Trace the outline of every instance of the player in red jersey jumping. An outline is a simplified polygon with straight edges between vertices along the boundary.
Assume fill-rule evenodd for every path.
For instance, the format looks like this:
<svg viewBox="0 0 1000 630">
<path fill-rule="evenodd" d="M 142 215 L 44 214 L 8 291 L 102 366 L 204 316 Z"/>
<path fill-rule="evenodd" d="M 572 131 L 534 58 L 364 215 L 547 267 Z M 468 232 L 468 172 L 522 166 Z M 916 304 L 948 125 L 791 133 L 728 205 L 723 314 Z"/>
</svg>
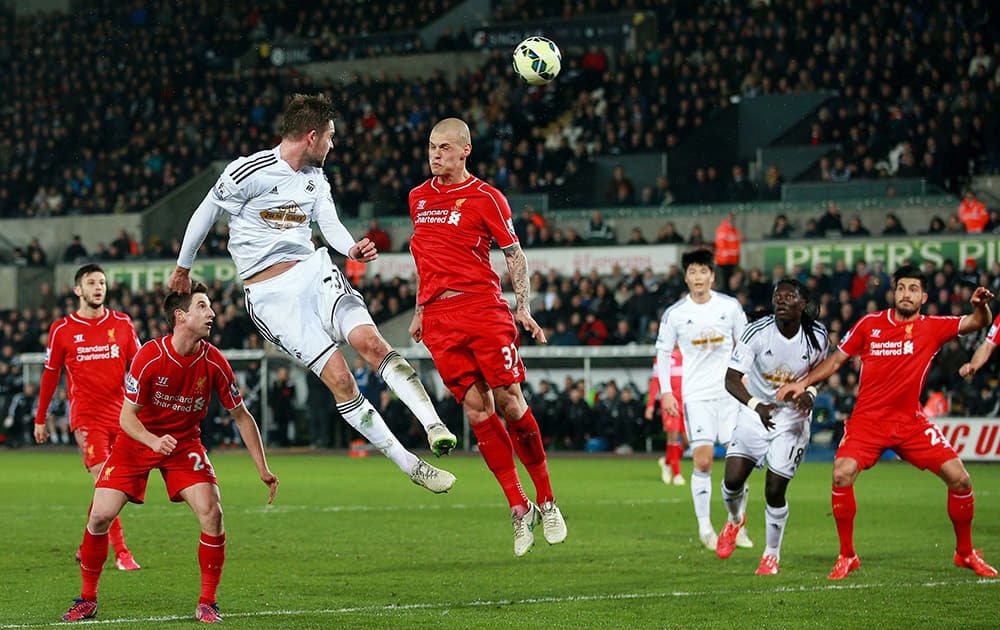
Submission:
<svg viewBox="0 0 1000 630">
<path fill-rule="evenodd" d="M 509 203 L 501 192 L 468 172 L 465 162 L 471 152 L 471 138 L 467 123 L 454 117 L 438 122 L 429 133 L 429 160 L 432 177 L 409 192 L 409 207 L 414 230 L 410 245 L 419 277 L 418 303 L 409 331 L 414 341 L 425 343 L 446 386 L 463 405 L 477 439 L 481 454 L 503 489 L 511 508 L 515 556 L 522 556 L 533 547 L 535 525 L 541 521 L 545 538 L 551 544 L 561 543 L 566 537 L 566 525 L 553 496 L 540 430 L 521 390 L 526 371 L 518 352 L 519 336 L 514 319 L 538 341 L 545 344 L 547 338 L 529 311 L 529 279 L 526 259 L 515 235 Z M 490 248 L 494 238 L 504 254 L 517 302 L 514 317 L 502 295 L 498 278 L 490 264 Z M 514 460 L 515 451 L 535 484 L 537 505 L 528 500 L 520 484 Z M 506 428 L 498 416 L 498 412 L 506 421 Z"/>
<path fill-rule="evenodd" d="M 74 279 L 74 292 L 79 298 L 78 310 L 54 322 L 49 329 L 45 366 L 42 374 L 34 426 L 34 438 L 38 444 L 46 442 L 49 436 L 45 421 L 50 403 L 59 383 L 62 369 L 66 368 L 70 427 L 83 456 L 84 465 L 96 481 L 118 435 L 120 406 L 125 392 L 124 383 L 128 366 L 138 350 L 138 339 L 129 315 L 106 308 L 107 281 L 103 269 L 96 264 L 87 264 L 78 269 Z M 119 519 L 115 518 L 111 524 L 109 534 L 117 568 L 121 570 L 136 570 L 140 568 L 126 544 Z"/>
<path fill-rule="evenodd" d="M 857 322 L 835 351 L 801 380 L 784 386 L 778 391 L 778 400 L 797 399 L 808 386 L 821 382 L 837 371 L 850 356 L 860 356 L 862 364 L 857 400 L 835 458 L 833 474 L 832 507 L 840 541 L 840 554 L 828 578 L 841 580 L 861 566 L 853 544 L 854 519 L 856 514 L 854 483 L 861 471 L 872 467 L 886 450 L 891 449 L 904 460 L 921 469 L 930 469 L 948 485 L 947 510 L 956 535 L 955 565 L 972 569 L 978 576 L 995 577 L 998 572 L 983 560 L 980 550 L 973 549 L 971 529 L 974 511 L 974 498 L 970 476 L 956 452 L 938 428 L 923 415 L 919 399 L 931 361 L 944 344 L 955 337 L 982 329 L 992 320 L 988 302 L 994 295 L 983 287 L 977 288 L 970 299 L 974 312 L 964 316 L 924 316 L 920 309 L 927 299 L 925 276 L 915 267 L 905 264 L 894 273 L 894 307 L 868 314 Z"/>
<path fill-rule="evenodd" d="M 221 622 L 215 596 L 224 564 L 226 539 L 216 476 L 200 437 L 200 426 L 213 391 L 233 418 L 261 479 L 269 488 L 268 504 L 273 501 L 279 481 L 268 468 L 256 422 L 243 403 L 239 388 L 229 363 L 219 350 L 204 340 L 210 335 L 215 316 L 204 284 L 196 283 L 189 294 L 170 293 L 162 307 L 173 334 L 145 343 L 136 355 L 127 377 L 120 422 L 123 433 L 116 442 L 96 484 L 92 508 L 81 549 L 82 593 L 63 617 L 63 621 L 78 621 L 96 616 L 98 583 L 108 551 L 108 528 L 127 502 L 143 503 L 150 471 L 159 469 L 171 501 L 188 503 L 202 526 L 198 556 L 201 572 L 201 593 L 194 617 L 203 622 Z"/>
</svg>

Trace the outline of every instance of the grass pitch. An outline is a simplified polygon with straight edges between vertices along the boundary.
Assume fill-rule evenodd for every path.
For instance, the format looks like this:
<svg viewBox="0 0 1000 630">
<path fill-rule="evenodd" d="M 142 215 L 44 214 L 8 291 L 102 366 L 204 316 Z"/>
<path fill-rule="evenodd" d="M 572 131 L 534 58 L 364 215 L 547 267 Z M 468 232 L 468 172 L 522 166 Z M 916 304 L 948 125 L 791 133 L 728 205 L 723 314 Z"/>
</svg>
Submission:
<svg viewBox="0 0 1000 630">
<path fill-rule="evenodd" d="M 507 508 L 501 492 L 479 456 L 454 456 L 437 461 L 460 479 L 450 494 L 437 496 L 415 486 L 382 456 L 354 459 L 342 455 L 271 455 L 271 467 L 282 481 L 274 507 L 265 506 L 266 492 L 245 452 L 214 454 L 222 492 L 228 543 L 219 601 L 227 626 L 243 628 L 495 628 L 523 625 L 546 628 L 996 628 L 1000 583 L 952 566 L 954 536 L 946 512 L 946 491 L 940 479 L 902 463 L 884 462 L 859 477 L 856 543 L 863 567 L 841 583 L 825 579 L 839 550 L 830 507 L 830 463 L 806 463 L 789 488 L 790 515 L 779 576 L 754 576 L 763 546 L 763 474 L 752 475 L 747 529 L 756 546 L 722 561 L 698 543 L 689 487 L 664 487 L 654 459 L 556 456 L 549 460 L 554 486 L 569 527 L 567 542 L 550 548 L 537 531 L 535 549 L 524 558 L 514 558 Z M 80 540 L 92 489 L 77 455 L 32 449 L 0 452 L 0 532 L 0 628 L 54 626 L 79 592 L 79 571 L 72 555 Z M 122 628 L 191 627 L 199 589 L 197 521 L 184 504 L 169 504 L 158 475 L 153 474 L 145 506 L 127 505 L 122 515 L 126 538 L 143 570 L 126 574 L 107 567 L 101 580 L 99 624 Z M 977 497 L 974 539 L 990 563 L 1000 564 L 1000 465 L 969 464 Z M 713 520 L 720 529 L 724 516 L 718 485 L 722 461 L 714 469 Z"/>
</svg>

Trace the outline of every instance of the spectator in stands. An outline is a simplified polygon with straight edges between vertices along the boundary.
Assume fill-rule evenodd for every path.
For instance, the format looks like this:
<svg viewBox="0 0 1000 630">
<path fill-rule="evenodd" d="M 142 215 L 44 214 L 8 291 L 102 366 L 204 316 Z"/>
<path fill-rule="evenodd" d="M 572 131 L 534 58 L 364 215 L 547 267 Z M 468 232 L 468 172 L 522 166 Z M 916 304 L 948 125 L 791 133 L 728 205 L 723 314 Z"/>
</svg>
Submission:
<svg viewBox="0 0 1000 630">
<path fill-rule="evenodd" d="M 565 319 L 559 318 L 555 323 L 554 334 L 549 339 L 549 344 L 555 346 L 573 346 L 581 344 L 575 331 L 570 329 Z"/>
<path fill-rule="evenodd" d="M 928 228 L 924 234 L 940 234 L 946 232 L 946 226 L 943 220 L 939 216 L 935 216 L 930 220 Z"/>
<path fill-rule="evenodd" d="M 895 236 L 906 235 L 907 233 L 906 229 L 902 226 L 901 222 L 896 214 L 892 213 L 887 213 L 885 219 L 885 225 L 881 233 L 884 236 Z"/>
<path fill-rule="evenodd" d="M 758 190 L 758 197 L 764 201 L 781 201 L 782 187 L 784 183 L 784 179 L 777 166 L 772 165 L 767 168 L 764 179 Z"/>
<path fill-rule="evenodd" d="M 79 264 L 87 259 L 88 253 L 82 242 L 81 235 L 74 235 L 72 238 L 63 255 L 63 262 L 75 264 Z"/>
<path fill-rule="evenodd" d="M 650 205 L 657 205 L 662 208 L 666 208 L 674 203 L 676 199 L 674 194 L 671 189 L 668 178 L 664 175 L 659 175 L 656 180 L 655 184 L 650 195 Z"/>
<path fill-rule="evenodd" d="M 620 163 L 614 167 L 611 180 L 606 193 L 606 198 L 609 203 L 615 205 L 634 205 L 636 201 L 635 196 L 635 187 L 632 181 L 625 175 L 624 168 Z"/>
<path fill-rule="evenodd" d="M 591 217 L 585 237 L 587 245 L 611 245 L 615 244 L 615 234 L 613 229 L 609 224 L 605 222 L 601 213 L 598 209 L 592 212 Z"/>
<path fill-rule="evenodd" d="M 859 259 L 855 264 L 855 270 L 851 280 L 850 297 L 853 300 L 859 300 L 866 292 L 868 285 L 868 280 L 872 273 L 867 263 L 864 259 Z"/>
<path fill-rule="evenodd" d="M 614 331 L 608 337 L 606 341 L 606 345 L 615 346 L 623 346 L 637 343 L 638 339 L 627 319 L 617 319 Z"/>
<path fill-rule="evenodd" d="M 635 227 L 631 230 L 629 239 L 627 242 L 628 245 L 643 245 L 648 244 L 648 240 L 644 237 L 640 228 Z"/>
<path fill-rule="evenodd" d="M 370 239 L 376 247 L 377 251 L 382 252 L 391 252 L 391 239 L 389 234 L 385 230 L 381 228 L 377 219 L 372 218 L 369 224 L 369 228 L 363 237 Z"/>
<path fill-rule="evenodd" d="M 583 239 L 575 229 L 567 227 L 563 241 L 563 245 L 570 247 L 584 246 L 588 243 Z"/>
<path fill-rule="evenodd" d="M 599 346 L 604 344 L 609 335 L 607 328 L 603 321 L 596 316 L 592 311 L 585 314 L 583 323 L 580 327 L 577 337 L 582 345 L 593 346 Z"/>
<path fill-rule="evenodd" d="M 839 208 L 835 201 L 829 201 L 824 213 L 819 219 L 817 223 L 817 231 L 824 236 L 840 236 L 844 229 Z"/>
<path fill-rule="evenodd" d="M 661 244 L 674 244 L 683 243 L 684 241 L 683 237 L 677 232 L 675 224 L 671 221 L 666 223 L 659 231 L 656 239 L 656 243 Z"/>
<path fill-rule="evenodd" d="M 708 246 L 708 243 L 705 238 L 700 224 L 696 224 L 692 226 L 691 232 L 686 243 L 692 246 Z"/>
<path fill-rule="evenodd" d="M 27 265 L 33 267 L 48 267 L 47 256 L 38 239 L 34 237 L 29 243 L 25 251 L 25 254 L 27 258 Z"/>
<path fill-rule="evenodd" d="M 965 226 L 967 233 L 982 233 L 989 220 L 989 216 L 985 204 L 977 198 L 975 192 L 970 188 L 966 190 L 965 195 L 958 209 L 958 218 Z"/>
<path fill-rule="evenodd" d="M 949 215 L 945 231 L 948 234 L 964 234 L 967 230 L 965 223 L 962 222 L 957 214 Z"/>
<path fill-rule="evenodd" d="M 871 234 L 869 230 L 863 225 L 860 215 L 854 215 L 849 220 L 847 229 L 843 233 L 844 237 L 860 238 L 869 237 Z"/>
<path fill-rule="evenodd" d="M 803 231 L 803 238 L 821 238 L 825 236 L 819 229 L 818 223 L 817 219 L 811 218 L 806 221 L 805 228 Z"/>
<path fill-rule="evenodd" d="M 791 237 L 792 229 L 785 215 L 783 214 L 778 214 L 775 218 L 770 232 L 766 237 L 770 239 L 787 239 Z"/>
<path fill-rule="evenodd" d="M 731 180 L 726 186 L 726 200 L 738 203 L 744 203 L 751 200 L 756 197 L 756 192 L 752 183 L 746 177 L 742 166 L 738 164 L 732 166 L 731 171 Z"/>
</svg>

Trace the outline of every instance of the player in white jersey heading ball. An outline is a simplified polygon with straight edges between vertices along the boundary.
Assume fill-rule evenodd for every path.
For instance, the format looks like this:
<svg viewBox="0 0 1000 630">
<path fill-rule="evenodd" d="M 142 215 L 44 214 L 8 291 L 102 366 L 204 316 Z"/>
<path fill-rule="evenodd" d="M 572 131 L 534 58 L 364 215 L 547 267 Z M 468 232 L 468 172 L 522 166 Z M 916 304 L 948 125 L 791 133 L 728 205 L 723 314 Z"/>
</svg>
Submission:
<svg viewBox="0 0 1000 630">
<path fill-rule="evenodd" d="M 677 401 L 673 394 L 669 378 L 670 355 L 676 343 L 682 353 L 683 361 L 682 393 L 685 423 L 693 457 L 693 471 L 690 485 L 701 542 L 709 549 L 716 550 L 717 535 L 711 521 L 711 472 L 715 443 L 725 444 L 729 442 L 740 404 L 725 390 L 725 374 L 734 345 L 746 326 L 746 317 L 739 302 L 733 298 L 712 290 L 714 279 L 714 259 L 711 251 L 700 249 L 683 254 L 681 263 L 689 293 L 665 311 L 661 319 L 656 346 L 660 385 L 663 389 L 661 405 L 670 416 L 678 414 Z M 743 531 L 738 542 L 741 547 L 753 546 Z"/>
<path fill-rule="evenodd" d="M 243 283 L 248 313 L 263 337 L 312 370 L 333 393 L 342 417 L 419 484 L 434 492 L 446 492 L 454 482 L 454 475 L 425 463 L 399 443 L 373 405 L 362 396 L 338 345 L 346 340 L 373 367 L 427 430 L 432 451 L 441 456 L 456 446 L 456 439 L 439 418 L 428 395 L 412 367 L 381 337 L 361 297 L 331 260 L 326 249 L 313 247 L 311 222 L 316 222 L 326 240 L 338 251 L 357 261 L 369 262 L 377 258 L 376 248 L 367 237 L 356 242 L 338 217 L 329 183 L 321 167 L 333 145 L 334 111 L 326 95 L 293 95 L 283 112 L 284 126 L 280 145 L 231 162 L 189 220 L 176 268 L 169 279 L 169 288 L 182 293 L 191 291 L 190 271 L 196 253 L 213 224 L 225 213 L 230 227 L 229 249 Z"/>
<path fill-rule="evenodd" d="M 807 312 L 809 292 L 797 279 L 785 278 L 776 284 L 772 297 L 773 312 L 753 319 L 747 326 L 733 351 L 726 377 L 726 388 L 742 405 L 728 449 L 722 495 L 730 517 L 718 538 L 717 557 L 727 558 L 733 553 L 737 536 L 746 522 L 744 495 L 745 482 L 755 466 L 767 465 L 765 496 L 766 546 L 756 573 L 760 575 L 778 574 L 781 543 L 788 516 L 785 494 L 809 443 L 811 412 L 816 393 L 815 387 L 793 402 L 778 401 L 777 392 L 784 384 L 797 381 L 827 357 L 829 341 L 826 329 Z"/>
</svg>

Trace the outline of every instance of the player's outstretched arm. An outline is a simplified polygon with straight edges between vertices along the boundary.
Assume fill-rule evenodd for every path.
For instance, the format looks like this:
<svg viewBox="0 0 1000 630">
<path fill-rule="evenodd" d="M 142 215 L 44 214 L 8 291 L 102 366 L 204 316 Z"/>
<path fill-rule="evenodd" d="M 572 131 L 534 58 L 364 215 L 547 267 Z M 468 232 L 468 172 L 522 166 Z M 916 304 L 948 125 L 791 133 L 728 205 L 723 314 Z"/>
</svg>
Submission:
<svg viewBox="0 0 1000 630">
<path fill-rule="evenodd" d="M 177 266 L 168 280 L 168 288 L 179 293 L 190 293 L 191 283 L 188 273 L 192 267 L 198 250 L 209 232 L 224 210 L 213 199 L 213 193 L 209 192 L 192 215 L 186 228 L 177 262 Z"/>
<path fill-rule="evenodd" d="M 963 316 L 959 325 L 959 334 L 965 334 L 980 330 L 990 324 L 992 320 L 992 315 L 989 306 L 989 302 L 995 295 L 984 287 L 977 287 L 970 300 L 970 304 L 974 307 L 973 313 Z"/>
<path fill-rule="evenodd" d="M 959 369 L 959 374 L 966 379 L 972 376 L 986 363 L 997 346 L 988 340 L 984 340 L 975 351 L 970 361 L 962 365 Z"/>
<path fill-rule="evenodd" d="M 778 391 L 776 396 L 777 400 L 797 400 L 802 393 L 810 386 L 824 381 L 839 369 L 850 356 L 838 348 L 805 376 L 802 380 L 782 386 Z"/>
<path fill-rule="evenodd" d="M 157 436 L 148 431 L 139 419 L 137 414 L 140 406 L 125 400 L 120 414 L 120 425 L 123 431 L 132 438 L 148 447 L 155 452 L 164 455 L 170 455 L 176 447 L 177 441 L 172 435 Z"/>
<path fill-rule="evenodd" d="M 547 343 L 547 339 L 540 325 L 535 321 L 530 312 L 530 303 L 529 299 L 530 281 L 528 273 L 526 258 L 519 244 L 515 243 L 502 249 L 504 255 L 516 299 L 515 318 L 518 323 L 527 330 L 536 341 L 543 344 Z"/>
<path fill-rule="evenodd" d="M 260 434 L 255 420 L 244 404 L 242 404 L 230 411 L 242 438 L 257 468 L 260 478 L 269 488 L 268 504 L 272 503 L 275 497 L 279 482 L 278 478 L 269 470 L 263 448 Z"/>
</svg>

